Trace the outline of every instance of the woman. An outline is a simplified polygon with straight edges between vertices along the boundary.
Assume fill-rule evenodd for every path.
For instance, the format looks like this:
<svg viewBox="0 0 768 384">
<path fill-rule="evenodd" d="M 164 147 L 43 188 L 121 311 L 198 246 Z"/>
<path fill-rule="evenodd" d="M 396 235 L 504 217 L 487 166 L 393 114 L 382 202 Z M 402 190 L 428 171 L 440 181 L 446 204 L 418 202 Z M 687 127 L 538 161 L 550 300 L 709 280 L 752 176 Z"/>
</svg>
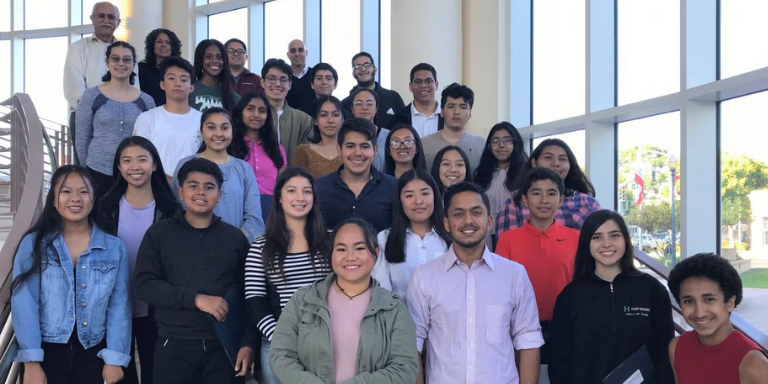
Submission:
<svg viewBox="0 0 768 384">
<path fill-rule="evenodd" d="M 452 242 L 445 229 L 441 195 L 436 182 L 425 170 L 409 170 L 398 179 L 397 199 L 394 200 L 392 227 L 378 233 L 378 243 L 383 245 L 372 274 L 383 288 L 389 289 L 404 300 L 409 280 L 414 268 L 444 254 Z"/>
<path fill-rule="evenodd" d="M 114 183 L 109 191 L 99 202 L 99 213 L 104 217 L 105 231 L 120 238 L 126 246 L 130 275 L 132 281 L 138 250 L 146 231 L 154 222 L 172 217 L 180 206 L 166 180 L 165 172 L 156 148 L 148 139 L 138 136 L 133 136 L 122 141 L 117 150 L 113 164 Z M 141 361 L 141 384 L 149 384 L 153 383 L 153 372 L 154 350 L 157 337 L 157 325 L 148 305 L 134 297 L 132 304 L 133 310 L 131 352 L 132 357 L 136 345 Z M 139 382 L 134 358 L 129 365 L 123 383 L 129 384 Z M 130 284 L 132 291 L 135 284 Z"/>
<path fill-rule="evenodd" d="M 195 76 L 196 80 L 193 92 L 188 97 L 190 106 L 202 112 L 211 107 L 219 107 L 231 112 L 240 100 L 240 96 L 230 89 L 228 56 L 222 43 L 214 39 L 207 39 L 200 42 L 196 47 L 194 59 Z"/>
<path fill-rule="evenodd" d="M 97 200 L 108 190 L 112 183 L 112 162 L 117 147 L 122 140 L 132 135 L 135 122 L 139 114 L 155 107 L 154 99 L 133 86 L 136 75 L 133 71 L 136 55 L 134 47 L 125 42 L 118 41 L 109 45 L 106 50 L 106 63 L 108 71 L 102 79 L 104 83 L 85 91 L 78 103 L 76 114 L 76 125 L 75 146 L 79 162 L 87 167 L 94 179 Z"/>
<path fill-rule="evenodd" d="M 295 149 L 291 165 L 307 169 L 316 180 L 337 170 L 343 164 L 338 152 L 338 134 L 341 124 L 344 119 L 342 102 L 334 96 L 321 96 L 315 104 L 313 132 L 309 139 L 310 143 L 301 144 Z"/>
<path fill-rule="evenodd" d="M 487 138 L 485 148 L 481 156 L 479 164 L 473 175 L 474 182 L 484 189 L 491 203 L 491 214 L 496 215 L 506 200 L 512 197 L 513 183 L 519 171 L 525 164 L 527 157 L 521 135 L 515 127 L 508 122 L 501 122 L 493 126 Z"/>
<path fill-rule="evenodd" d="M 333 271 L 328 277 L 296 292 L 283 310 L 272 340 L 270 355 L 271 366 L 278 378 L 284 383 L 316 382 L 331 383 L 346 382 L 404 384 L 415 384 L 418 368 L 414 324 L 404 303 L 395 295 L 380 286 L 370 277 L 379 249 L 373 227 L 363 220 L 354 218 L 341 222 L 335 229 L 331 238 L 331 263 Z"/>
<path fill-rule="evenodd" d="M 214 210 L 214 214 L 220 217 L 223 221 L 241 229 L 250 243 L 264 232 L 264 223 L 262 218 L 260 196 L 256 179 L 252 168 L 244 161 L 233 156 L 232 150 L 230 146 L 233 136 L 232 121 L 230 113 L 220 107 L 211 107 L 201 114 L 201 134 L 203 141 L 197 154 L 180 160 L 174 172 L 173 185 L 173 191 L 179 191 L 178 173 L 184 163 L 195 157 L 201 157 L 216 163 L 222 171 L 224 178 L 224 182 L 221 187 L 221 197 Z"/>
<path fill-rule="evenodd" d="M 156 106 L 164 105 L 166 101 L 165 91 L 161 89 L 159 84 L 162 80 L 159 66 L 161 61 L 166 58 L 172 56 L 181 56 L 181 42 L 174 32 L 167 29 L 159 28 L 149 33 L 145 40 L 145 56 L 144 60 L 138 63 L 139 75 L 139 81 L 142 92 L 146 93 L 152 97 Z"/>
<path fill-rule="evenodd" d="M 406 172 L 413 169 L 422 170 L 426 169 L 425 160 L 420 137 L 414 128 L 407 124 L 399 124 L 391 129 L 384 142 L 385 148 L 379 148 L 379 151 L 384 151 L 384 157 L 385 161 L 384 172 L 398 178 Z"/>
<path fill-rule="evenodd" d="M 556 300 L 551 328 L 552 358 L 548 368 L 551 383 L 588 384 L 600 382 L 626 359 L 641 348 L 645 347 L 656 369 L 658 383 L 674 383 L 667 348 L 674 335 L 670 299 L 665 287 L 652 276 L 638 271 L 633 264 L 633 249 L 626 224 L 620 215 L 610 210 L 601 210 L 590 215 L 586 220 L 580 234 L 574 265 L 574 280 L 565 287 Z"/>
<path fill-rule="evenodd" d="M 473 182 L 468 158 L 465 152 L 460 148 L 456 146 L 447 146 L 436 153 L 431 171 L 431 175 L 438 184 L 441 195 L 450 186 L 465 181 Z"/>
<path fill-rule="evenodd" d="M 515 191 L 521 183 L 520 179 L 530 168 L 541 167 L 548 168 L 558 173 L 564 182 L 566 191 L 562 202 L 555 217 L 559 224 L 579 230 L 588 216 L 592 213 L 601 209 L 599 202 L 595 198 L 595 190 L 591 183 L 580 167 L 570 147 L 563 141 L 559 139 L 546 139 L 539 144 L 531 154 L 529 159 L 519 171 L 517 178 L 513 183 Z M 514 202 L 511 198 L 506 200 L 500 209 L 496 224 L 496 230 L 499 236 L 505 231 L 521 227 L 530 215 L 528 208 Z"/>
<path fill-rule="evenodd" d="M 259 329 L 263 338 L 261 346 L 261 365 L 265 384 L 275 384 L 280 383 L 270 367 L 269 359 L 270 343 L 282 309 L 297 290 L 302 287 L 323 279 L 331 272 L 325 240 L 325 230 L 319 208 L 319 204 L 315 204 L 315 180 L 305 169 L 294 167 L 283 170 L 274 189 L 278 192 L 278 198 L 273 200 L 272 214 L 269 216 L 266 235 L 258 239 L 252 244 L 245 264 L 245 296 L 253 327 Z"/>
<path fill-rule="evenodd" d="M 352 111 L 353 117 L 363 118 L 369 121 L 375 125 L 374 120 L 378 109 L 379 99 L 377 94 L 373 90 L 365 88 L 358 88 L 351 94 L 352 104 Z M 377 127 L 377 152 L 372 165 L 379 171 L 384 171 L 384 151 L 386 144 L 386 138 L 389 133 L 389 129 Z"/>
<path fill-rule="evenodd" d="M 130 362 L 131 306 L 129 299 L 129 268 L 125 245 L 121 240 L 104 232 L 95 222 L 93 181 L 84 167 L 66 164 L 53 173 L 51 180 L 52 189 L 48 195 L 41 215 L 19 244 L 13 264 L 13 278 L 11 302 L 13 310 L 13 325 L 19 349 L 15 360 L 24 364 L 23 382 L 29 384 L 56 383 L 87 384 L 115 383 L 123 379 L 123 368 Z"/>
<path fill-rule="evenodd" d="M 232 147 L 235 157 L 244 160 L 251 166 L 257 181 L 261 198 L 262 217 L 265 222 L 270 214 L 272 197 L 279 171 L 287 166 L 285 150 L 278 140 L 277 134 L 272 124 L 272 117 L 269 110 L 269 104 L 265 95 L 260 92 L 254 92 L 245 95 L 236 106 L 233 113 L 234 128 L 236 133 L 233 138 Z"/>
</svg>

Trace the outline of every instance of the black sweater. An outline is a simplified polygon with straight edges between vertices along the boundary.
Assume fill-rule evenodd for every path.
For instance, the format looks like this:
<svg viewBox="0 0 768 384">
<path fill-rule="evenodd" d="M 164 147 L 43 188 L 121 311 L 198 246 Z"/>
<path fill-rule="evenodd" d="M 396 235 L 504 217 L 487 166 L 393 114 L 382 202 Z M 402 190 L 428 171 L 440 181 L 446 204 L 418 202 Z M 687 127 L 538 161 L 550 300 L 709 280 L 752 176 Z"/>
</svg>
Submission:
<svg viewBox="0 0 768 384">
<path fill-rule="evenodd" d="M 567 285 L 557 299 L 551 326 L 551 360 L 549 366 L 550 382 L 554 384 L 594 384 L 598 383 L 641 346 L 646 345 L 657 372 L 659 384 L 673 384 L 674 380 L 668 357 L 668 344 L 674 335 L 670 297 L 663 285 L 649 275 L 643 273 L 635 276 L 623 273 L 616 277 L 612 283 L 603 280 L 594 275 L 578 279 Z"/>
<path fill-rule="evenodd" d="M 215 215 L 209 227 L 202 229 L 193 228 L 183 216 L 184 212 L 179 212 L 172 219 L 156 222 L 147 230 L 138 252 L 136 266 L 136 291 L 139 298 L 155 307 L 155 316 L 159 327 L 158 336 L 185 339 L 215 339 L 216 335 L 207 313 L 200 311 L 194 303 L 197 293 L 223 297 L 235 286 L 242 290 L 245 260 L 249 247 L 247 240 L 239 229 L 222 221 Z"/>
</svg>

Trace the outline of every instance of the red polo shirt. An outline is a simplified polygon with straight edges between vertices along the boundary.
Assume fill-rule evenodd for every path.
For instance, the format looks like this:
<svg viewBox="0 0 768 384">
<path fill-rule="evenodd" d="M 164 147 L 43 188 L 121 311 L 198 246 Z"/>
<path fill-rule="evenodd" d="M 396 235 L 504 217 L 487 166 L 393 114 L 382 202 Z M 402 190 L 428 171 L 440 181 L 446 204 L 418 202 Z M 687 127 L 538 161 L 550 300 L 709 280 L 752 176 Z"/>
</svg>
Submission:
<svg viewBox="0 0 768 384">
<path fill-rule="evenodd" d="M 521 264 L 525 267 L 532 285 L 536 298 L 540 321 L 552 321 L 554 307 L 557 296 L 572 279 L 573 275 L 575 254 L 578 246 L 579 231 L 574 229 L 559 225 L 555 220 L 547 230 L 542 231 L 534 227 L 526 220 L 524 226 L 503 233 L 498 242 L 495 253 Z"/>
</svg>

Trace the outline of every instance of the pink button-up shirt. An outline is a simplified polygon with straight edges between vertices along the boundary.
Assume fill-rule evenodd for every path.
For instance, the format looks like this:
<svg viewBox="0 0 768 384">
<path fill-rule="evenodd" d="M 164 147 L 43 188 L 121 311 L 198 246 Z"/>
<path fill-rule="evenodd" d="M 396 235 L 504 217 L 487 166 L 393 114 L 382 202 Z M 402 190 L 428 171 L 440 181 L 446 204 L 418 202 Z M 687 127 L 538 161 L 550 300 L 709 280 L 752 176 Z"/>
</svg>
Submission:
<svg viewBox="0 0 768 384">
<path fill-rule="evenodd" d="M 485 249 L 482 259 L 469 266 L 459 261 L 452 245 L 447 253 L 415 269 L 409 284 L 407 294 L 407 305 L 416 325 L 417 347 L 421 353 L 426 347 L 427 359 L 425 369 L 427 382 L 446 384 L 455 383 L 478 384 L 483 383 L 506 384 L 518 384 L 519 376 L 515 365 L 514 350 L 538 348 L 544 344 L 541 333 L 534 293 L 524 268 L 519 264 L 503 258 Z"/>
<path fill-rule="evenodd" d="M 249 151 L 249 156 L 246 161 L 254 171 L 259 189 L 260 195 L 273 195 L 273 192 L 279 171 L 274 164 L 265 151 L 262 145 L 262 141 L 254 142 L 245 135 L 244 139 Z M 283 146 L 278 143 L 283 160 L 283 169 L 288 165 L 285 151 Z"/>
</svg>

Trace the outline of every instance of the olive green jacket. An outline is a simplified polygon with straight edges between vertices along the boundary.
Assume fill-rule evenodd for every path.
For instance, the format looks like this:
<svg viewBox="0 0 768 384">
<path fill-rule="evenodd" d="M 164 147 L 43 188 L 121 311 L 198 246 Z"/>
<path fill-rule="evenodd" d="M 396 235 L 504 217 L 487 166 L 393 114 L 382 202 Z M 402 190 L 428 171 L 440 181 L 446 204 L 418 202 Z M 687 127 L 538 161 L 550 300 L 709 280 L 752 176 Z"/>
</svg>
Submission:
<svg viewBox="0 0 768 384">
<path fill-rule="evenodd" d="M 286 159 L 290 162 L 293 158 L 293 152 L 298 145 L 305 143 L 312 130 L 312 118 L 303 112 L 290 107 L 286 101 L 284 105 L 283 113 L 279 117 L 274 108 L 269 108 L 272 115 L 273 126 L 277 129 L 279 119 L 279 142 L 284 147 L 286 154 Z"/>
<path fill-rule="evenodd" d="M 298 290 L 283 309 L 271 341 L 270 358 L 272 369 L 281 382 L 295 384 L 335 384 L 333 353 L 327 295 L 337 276 L 332 273 L 325 279 Z M 357 375 L 343 384 L 413 384 L 416 380 L 418 367 L 414 324 L 407 308 L 398 296 L 381 287 L 374 280 L 371 295 L 371 300 L 362 321 L 357 357 Z"/>
</svg>

